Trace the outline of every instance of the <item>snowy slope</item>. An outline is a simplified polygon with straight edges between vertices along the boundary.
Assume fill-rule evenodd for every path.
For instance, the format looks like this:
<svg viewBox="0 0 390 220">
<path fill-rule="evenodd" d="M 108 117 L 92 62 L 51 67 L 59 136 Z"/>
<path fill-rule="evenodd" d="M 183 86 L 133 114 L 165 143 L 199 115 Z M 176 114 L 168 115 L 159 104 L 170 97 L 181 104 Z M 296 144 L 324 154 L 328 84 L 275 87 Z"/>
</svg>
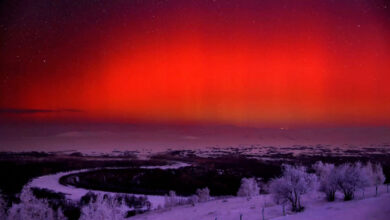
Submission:
<svg viewBox="0 0 390 220">
<path fill-rule="evenodd" d="M 224 199 L 220 199 L 198 204 L 194 206 L 189 205 L 177 207 L 171 209 L 154 211 L 130 218 L 136 220 L 202 220 L 213 220 L 217 219 L 226 220 L 239 220 L 241 214 L 243 220 L 262 220 L 262 207 L 265 205 L 264 213 L 265 219 L 292 220 L 351 220 L 390 220 L 390 193 L 386 193 L 385 187 L 381 187 L 379 196 L 374 198 L 374 188 L 367 189 L 365 194 L 367 198 L 363 199 L 361 193 L 356 193 L 356 200 L 347 202 L 341 201 L 341 195 L 338 195 L 338 200 L 332 203 L 326 202 L 322 194 L 318 193 L 314 193 L 310 195 L 306 195 L 303 199 L 303 203 L 306 207 L 305 211 L 297 214 L 288 212 L 287 216 L 282 216 L 282 210 L 281 206 L 277 205 L 272 202 L 272 198 L 268 195 L 260 195 L 249 200 L 245 198 L 235 197 Z"/>
<path fill-rule="evenodd" d="M 331 219 L 332 220 L 390 220 L 390 194 L 385 194 L 375 199 L 374 197 L 361 200 L 357 200 L 348 202 L 343 202 L 327 203 L 323 205 L 311 207 L 309 206 L 305 212 L 294 215 L 284 217 L 276 218 L 279 220 L 327 220 Z"/>
<path fill-rule="evenodd" d="M 265 201 L 270 200 L 268 196 L 257 196 L 248 201 L 246 198 L 236 197 L 225 199 L 220 199 L 203 203 L 197 204 L 194 206 L 189 205 L 185 206 L 177 207 L 168 210 L 154 211 L 149 213 L 136 216 L 130 219 L 139 220 L 199 220 L 208 219 L 213 220 L 217 219 L 226 220 L 239 220 L 242 213 L 244 219 L 261 219 L 261 208 Z M 274 206 L 265 208 L 265 216 L 276 217 L 281 215 L 281 208 L 277 206 Z"/>
</svg>

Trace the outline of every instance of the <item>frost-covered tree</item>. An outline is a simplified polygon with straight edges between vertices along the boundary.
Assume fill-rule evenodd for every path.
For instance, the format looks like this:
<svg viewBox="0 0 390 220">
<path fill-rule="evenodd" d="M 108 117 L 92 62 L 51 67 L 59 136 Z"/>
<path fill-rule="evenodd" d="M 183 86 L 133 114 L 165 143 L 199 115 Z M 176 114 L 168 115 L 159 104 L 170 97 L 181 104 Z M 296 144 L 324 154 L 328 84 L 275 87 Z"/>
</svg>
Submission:
<svg viewBox="0 0 390 220">
<path fill-rule="evenodd" d="M 356 169 L 360 170 L 360 179 L 358 182 L 358 189 L 362 190 L 363 198 L 365 198 L 365 188 L 373 185 L 373 182 L 371 174 L 371 169 L 368 165 L 368 164 L 364 166 L 361 162 L 357 162 L 356 164 L 355 162 Z"/>
<path fill-rule="evenodd" d="M 372 185 L 372 181 L 368 172 L 367 166 L 365 166 L 360 162 L 356 162 L 354 165 L 355 169 L 359 172 L 359 178 L 357 182 L 357 185 L 358 189 L 364 190 L 365 188 L 370 186 Z"/>
<path fill-rule="evenodd" d="M 259 195 L 260 189 L 257 182 L 255 178 L 242 178 L 240 187 L 237 193 L 237 196 L 250 198 L 253 196 L 255 196 Z"/>
<path fill-rule="evenodd" d="M 108 219 L 115 220 L 121 220 L 125 219 L 127 213 L 127 209 L 123 201 L 119 200 L 114 197 L 107 194 L 96 194 L 92 196 L 90 193 L 88 203 L 81 208 L 81 213 L 80 220 L 104 220 Z"/>
<path fill-rule="evenodd" d="M 303 207 L 301 203 L 301 195 L 302 195 L 314 189 L 316 185 L 317 179 L 316 175 L 307 173 L 305 167 L 299 166 L 283 165 L 283 175 L 280 177 L 272 180 L 270 184 L 270 191 L 274 196 L 275 200 L 279 201 L 284 199 L 290 202 L 292 207 L 292 211 L 297 212 L 302 211 Z"/>
<path fill-rule="evenodd" d="M 313 165 L 313 169 L 314 169 L 318 177 L 319 181 L 319 189 L 320 191 L 325 193 L 328 201 L 334 201 L 335 199 L 335 194 L 337 190 L 338 186 L 337 184 L 338 176 L 336 171 L 335 173 L 335 166 L 332 164 L 327 163 L 323 163 L 320 161 Z"/>
<path fill-rule="evenodd" d="M 371 182 L 376 188 L 376 197 L 378 194 L 378 187 L 385 182 L 385 178 L 386 179 L 384 174 L 383 171 L 381 164 L 378 163 L 374 164 L 368 162 L 366 166 L 367 171 Z"/>
<path fill-rule="evenodd" d="M 342 191 L 344 195 L 344 199 L 345 201 L 353 199 L 355 194 L 356 190 L 360 189 L 365 190 L 363 189 L 371 184 L 371 182 L 366 167 L 364 167 L 360 162 L 356 162 L 358 163 L 352 164 L 347 163 L 345 164 L 339 165 L 335 171 L 337 176 L 337 183 L 338 189 Z"/>
<path fill-rule="evenodd" d="M 199 197 L 196 195 L 192 195 L 189 199 L 189 203 L 193 205 L 194 207 L 196 203 L 197 204 L 199 201 Z"/>
<path fill-rule="evenodd" d="M 63 214 L 61 208 L 54 210 L 50 207 L 48 201 L 44 199 L 37 199 L 33 194 L 31 190 L 26 188 L 21 191 L 20 197 L 20 203 L 16 204 L 15 202 L 12 206 L 8 211 L 8 220 L 23 220 L 27 219 L 32 220 L 64 220 L 67 218 Z"/>
<path fill-rule="evenodd" d="M 199 202 L 205 202 L 210 200 L 210 189 L 209 191 L 208 187 L 201 189 L 197 189 L 196 193 L 199 199 Z"/>
<path fill-rule="evenodd" d="M 204 200 L 205 197 L 206 199 L 205 194 L 199 195 L 194 195 L 194 196 L 190 198 L 186 198 L 180 197 L 176 195 L 176 192 L 171 190 L 168 195 L 165 195 L 164 199 L 165 201 L 164 206 L 165 208 L 169 208 L 180 205 L 193 204 L 193 205 L 198 202 L 200 202 L 200 196 L 202 196 Z M 205 188 L 203 192 L 206 192 Z M 209 191 L 208 192 L 209 194 Z M 195 198 L 196 197 L 198 198 Z"/>
<path fill-rule="evenodd" d="M 145 196 L 137 196 L 125 194 L 115 194 L 117 195 L 113 196 L 113 199 L 115 199 L 117 203 L 122 204 L 120 205 L 125 204 L 129 210 L 131 210 L 136 213 L 138 212 L 142 212 L 150 210 L 151 206 L 151 204 L 147 197 Z"/>
<path fill-rule="evenodd" d="M 171 190 L 168 195 L 165 195 L 164 200 L 165 200 L 164 207 L 167 208 L 173 207 L 177 205 L 179 199 L 177 197 L 176 192 Z"/>
<path fill-rule="evenodd" d="M 150 210 L 151 205 L 146 196 L 137 197 L 133 195 L 123 194 L 117 194 L 113 195 L 107 194 L 96 194 L 92 192 L 88 192 L 82 197 L 80 201 L 81 209 L 81 215 L 80 220 L 95 219 L 93 220 L 112 219 L 117 220 L 126 218 L 131 211 L 135 213 Z"/>
</svg>

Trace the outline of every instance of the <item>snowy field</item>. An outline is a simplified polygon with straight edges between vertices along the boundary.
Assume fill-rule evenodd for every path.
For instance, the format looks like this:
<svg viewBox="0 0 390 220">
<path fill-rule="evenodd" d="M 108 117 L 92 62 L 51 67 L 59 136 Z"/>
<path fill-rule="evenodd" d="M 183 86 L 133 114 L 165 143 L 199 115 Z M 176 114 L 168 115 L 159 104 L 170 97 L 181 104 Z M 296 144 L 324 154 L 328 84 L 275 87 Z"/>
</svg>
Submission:
<svg viewBox="0 0 390 220">
<path fill-rule="evenodd" d="M 304 145 L 300 144 L 286 145 L 275 145 L 245 144 L 239 144 L 235 146 L 227 146 L 223 147 L 219 146 L 205 146 L 201 148 L 185 149 L 181 148 L 165 149 L 143 149 L 131 151 L 125 150 L 114 150 L 110 152 L 81 151 L 75 150 L 52 152 L 50 153 L 61 155 L 61 154 L 68 155 L 75 153 L 80 153 L 85 156 L 104 157 L 104 156 L 115 157 L 125 157 L 129 155 L 133 155 L 140 159 L 148 160 L 155 155 L 161 155 L 168 154 L 173 152 L 177 153 L 182 157 L 186 157 L 194 155 L 203 158 L 215 158 L 233 155 L 239 155 L 248 158 L 267 160 L 285 160 L 287 159 L 280 156 L 324 156 L 333 157 L 337 156 L 350 157 L 362 157 L 384 155 L 390 155 L 390 144 L 386 143 L 381 143 L 379 144 L 361 145 L 349 144 L 334 145 L 328 144 L 310 144 Z"/>
<path fill-rule="evenodd" d="M 283 216 L 281 206 L 275 204 L 269 195 L 260 195 L 249 200 L 242 197 L 234 197 L 215 200 L 203 203 L 196 204 L 195 206 L 187 205 L 164 210 L 159 210 L 133 217 L 130 219 L 139 220 L 171 220 L 175 219 L 192 220 L 213 220 L 217 219 L 226 220 L 239 220 L 241 214 L 243 220 L 257 220 L 262 219 L 262 210 L 263 206 L 265 219 L 296 220 L 382 220 L 386 220 L 390 219 L 390 193 L 386 193 L 386 186 L 380 186 L 380 196 L 374 197 L 375 193 L 372 187 L 367 189 L 365 194 L 367 198 L 363 199 L 360 193 L 357 194 L 356 200 L 345 202 L 341 200 L 341 195 L 338 195 L 338 200 L 334 202 L 326 202 L 324 196 L 320 193 L 315 193 L 304 196 L 303 204 L 306 207 L 304 212 L 296 214 L 287 211 L 287 215 Z"/>
<path fill-rule="evenodd" d="M 321 205 L 312 205 L 308 204 L 307 210 L 305 212 L 294 215 L 283 217 L 277 218 L 275 219 L 288 220 L 310 220 L 308 219 L 317 220 L 372 220 L 386 220 L 390 219 L 390 194 L 384 194 L 378 197 L 374 197 L 361 200 L 357 200 L 346 202 L 325 203 Z"/>
</svg>

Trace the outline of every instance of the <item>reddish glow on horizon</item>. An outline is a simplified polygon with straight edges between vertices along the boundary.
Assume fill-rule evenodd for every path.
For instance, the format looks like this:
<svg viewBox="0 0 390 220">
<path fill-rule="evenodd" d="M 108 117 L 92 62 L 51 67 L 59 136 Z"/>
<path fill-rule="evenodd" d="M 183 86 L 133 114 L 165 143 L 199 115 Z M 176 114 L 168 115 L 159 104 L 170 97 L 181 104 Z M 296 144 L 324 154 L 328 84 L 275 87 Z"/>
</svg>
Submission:
<svg viewBox="0 0 390 220">
<path fill-rule="evenodd" d="M 34 19 L 30 25 L 44 37 L 38 40 L 28 40 L 29 46 L 18 48 L 17 42 L 28 39 L 30 33 L 22 29 L 7 30 L 7 44 L 1 57 L 2 76 L 7 82 L 0 85 L 0 108 L 56 109 L 80 109 L 86 112 L 79 117 L 97 120 L 131 120 L 217 122 L 240 124 L 307 123 L 336 123 L 390 124 L 390 35 L 388 9 L 378 7 L 386 1 L 360 1 L 356 4 L 340 1 L 342 3 L 302 1 L 249 1 L 239 4 L 234 1 L 204 1 L 159 3 L 155 1 L 124 8 L 124 2 L 105 8 L 104 16 L 99 20 L 100 12 L 90 11 L 84 15 L 76 10 L 85 20 L 79 24 L 78 16 L 69 18 L 65 25 L 56 20 L 44 27 Z M 51 34 L 56 25 L 61 26 L 60 34 Z"/>
</svg>

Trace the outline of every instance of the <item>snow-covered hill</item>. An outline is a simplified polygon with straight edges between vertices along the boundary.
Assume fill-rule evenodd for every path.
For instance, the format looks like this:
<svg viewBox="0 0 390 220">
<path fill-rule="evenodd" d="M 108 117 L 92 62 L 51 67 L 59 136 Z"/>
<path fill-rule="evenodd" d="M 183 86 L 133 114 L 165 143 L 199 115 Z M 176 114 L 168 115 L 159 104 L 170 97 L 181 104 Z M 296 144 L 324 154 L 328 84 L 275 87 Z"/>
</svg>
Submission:
<svg viewBox="0 0 390 220">
<path fill-rule="evenodd" d="M 324 196 L 318 193 L 314 193 L 304 197 L 304 204 L 306 207 L 305 211 L 297 214 L 288 212 L 286 217 L 282 215 L 282 207 L 274 203 L 269 195 L 261 195 L 248 200 L 247 198 L 237 197 L 225 198 L 198 204 L 194 206 L 189 205 L 185 206 L 181 206 L 164 210 L 159 210 L 133 217 L 134 220 L 170 220 L 174 219 L 183 220 L 213 220 L 217 219 L 226 220 L 239 220 L 241 214 L 243 220 L 257 220 L 262 219 L 262 209 L 265 205 L 264 212 L 265 219 L 292 220 L 357 220 L 386 220 L 390 219 L 390 193 L 386 193 L 385 185 L 380 188 L 380 196 L 374 197 L 374 189 L 370 188 L 365 191 L 366 198 L 363 198 L 361 193 L 357 193 L 356 200 L 345 202 L 341 200 L 340 195 L 337 201 L 330 203 L 325 201 Z"/>
</svg>

